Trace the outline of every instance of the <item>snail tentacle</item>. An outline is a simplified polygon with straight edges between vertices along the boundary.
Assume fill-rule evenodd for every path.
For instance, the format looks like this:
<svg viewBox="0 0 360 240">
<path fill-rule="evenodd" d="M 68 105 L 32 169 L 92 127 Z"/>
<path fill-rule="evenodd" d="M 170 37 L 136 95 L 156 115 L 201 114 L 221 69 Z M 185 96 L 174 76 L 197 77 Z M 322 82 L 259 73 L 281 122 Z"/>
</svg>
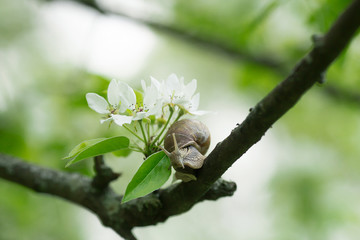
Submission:
<svg viewBox="0 0 360 240">
<path fill-rule="evenodd" d="M 174 123 L 169 129 L 165 136 L 164 145 L 164 151 L 170 159 L 172 165 L 177 172 L 181 172 L 183 174 L 176 174 L 175 176 L 185 181 L 185 177 L 181 177 L 179 176 L 192 175 L 191 180 L 196 179 L 195 175 L 194 170 L 202 167 L 206 158 L 204 155 L 208 149 L 210 144 L 210 133 L 208 129 L 204 124 L 199 121 L 195 120 L 184 119 Z M 186 179 L 190 179 L 187 176 Z"/>
</svg>

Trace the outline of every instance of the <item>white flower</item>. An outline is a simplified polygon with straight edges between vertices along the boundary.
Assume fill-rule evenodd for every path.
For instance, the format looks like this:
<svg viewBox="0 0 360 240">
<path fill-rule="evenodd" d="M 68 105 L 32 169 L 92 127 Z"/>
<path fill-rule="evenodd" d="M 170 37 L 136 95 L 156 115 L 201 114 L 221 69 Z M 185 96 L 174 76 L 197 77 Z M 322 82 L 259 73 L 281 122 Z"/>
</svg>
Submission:
<svg viewBox="0 0 360 240">
<path fill-rule="evenodd" d="M 102 97 L 97 94 L 93 93 L 87 93 L 86 97 L 89 107 L 95 111 L 101 114 L 106 114 L 106 118 L 101 120 L 101 123 L 104 123 L 106 121 L 113 121 L 117 124 L 121 126 L 125 123 L 131 123 L 133 117 L 124 115 L 119 115 L 119 113 L 124 113 L 129 105 L 133 103 L 135 107 L 136 97 L 133 89 L 126 84 L 113 79 L 110 83 L 108 87 L 107 94 L 108 102 Z"/>
<path fill-rule="evenodd" d="M 163 88 L 164 102 L 176 105 L 177 104 L 181 105 L 186 104 L 190 102 L 192 97 L 196 90 L 197 85 L 197 81 L 194 79 L 189 83 L 185 86 L 183 76 L 179 79 L 175 74 L 171 74 L 164 83 Z"/>
<path fill-rule="evenodd" d="M 185 85 L 183 77 L 179 79 L 175 74 L 171 74 L 166 80 L 165 82 L 160 82 L 154 78 L 151 78 L 151 87 L 157 88 L 160 93 L 164 105 L 169 104 L 173 106 L 177 106 L 180 108 L 193 115 L 202 115 L 208 113 L 205 111 L 197 110 L 199 106 L 200 97 L 200 93 L 195 93 L 197 86 L 197 81 L 198 80 L 194 79 L 189 83 Z M 145 92 L 146 87 L 144 83 L 142 83 Z"/>
<path fill-rule="evenodd" d="M 169 105 L 177 109 L 181 109 L 193 115 L 202 115 L 208 112 L 198 110 L 200 97 L 200 93 L 195 93 L 197 85 L 197 82 L 194 78 L 189 84 L 184 84 L 184 78 L 179 79 L 175 74 L 171 74 L 165 81 L 161 82 L 151 77 L 151 83 L 148 87 L 144 81 L 141 82 L 144 93 L 142 102 L 137 102 L 136 95 L 133 89 L 125 83 L 114 80 L 110 82 L 107 93 L 107 100 L 95 93 L 89 93 L 85 95 L 90 108 L 99 113 L 105 115 L 105 119 L 101 119 L 101 123 L 108 121 L 114 121 L 117 125 L 121 126 L 126 123 L 131 123 L 132 121 L 139 120 L 146 118 L 152 115 L 159 117 L 162 113 L 163 107 Z"/>
<path fill-rule="evenodd" d="M 125 123 L 130 123 L 131 121 L 140 120 L 147 117 L 151 115 L 155 115 L 161 107 L 161 103 L 158 99 L 158 92 L 157 88 L 153 87 L 148 88 L 144 93 L 143 98 L 143 102 L 136 102 L 136 95 L 134 91 L 131 87 L 124 83 L 119 82 L 119 85 L 121 104 L 118 114 L 112 116 L 114 120 L 117 125 L 121 126 Z"/>
<path fill-rule="evenodd" d="M 117 125 L 121 126 L 126 123 L 130 123 L 135 120 L 139 120 L 147 117 L 151 115 L 156 115 L 161 109 L 161 98 L 159 98 L 159 94 L 158 90 L 155 86 L 151 86 L 145 91 L 143 101 L 144 102 L 138 103 L 136 99 L 136 95 L 133 89 L 125 83 L 120 82 L 116 80 L 112 80 L 108 88 L 108 102 L 102 97 L 94 93 L 90 93 L 86 94 L 86 97 L 89 107 L 95 111 L 102 114 L 106 114 L 106 119 L 101 120 L 101 123 L 108 121 L 114 121 Z"/>
<path fill-rule="evenodd" d="M 197 110 L 199 106 L 200 98 L 200 93 L 198 93 L 194 95 L 188 103 L 184 104 L 184 106 L 185 110 L 189 112 L 191 115 L 195 115 L 199 116 L 210 113 L 209 111 L 199 110 Z"/>
<path fill-rule="evenodd" d="M 119 82 L 116 80 L 112 80 L 109 85 L 108 88 L 107 95 L 108 101 L 107 101 L 102 97 L 95 93 L 87 93 L 86 95 L 86 99 L 90 108 L 97 112 L 101 114 L 106 114 L 106 119 L 101 120 L 101 124 L 102 123 L 106 121 L 113 120 L 113 114 L 119 112 L 120 108 L 121 96 L 120 98 L 119 89 L 120 89 Z"/>
<path fill-rule="evenodd" d="M 163 100 L 161 92 L 162 87 L 160 83 L 155 79 L 151 77 L 151 82 L 150 86 L 146 86 L 146 84 L 144 80 L 140 81 L 143 89 L 144 94 L 143 105 L 148 116 L 153 115 L 157 116 L 157 117 L 161 115 L 162 110 Z"/>
<path fill-rule="evenodd" d="M 162 108 L 162 104 L 163 104 L 162 100 L 161 93 L 159 90 L 158 86 L 156 86 L 153 82 L 150 86 L 144 89 L 144 95 L 143 104 L 144 109 L 147 113 L 147 116 L 153 115 L 158 116 L 161 114 Z M 143 89 L 145 85 L 142 81 Z"/>
</svg>

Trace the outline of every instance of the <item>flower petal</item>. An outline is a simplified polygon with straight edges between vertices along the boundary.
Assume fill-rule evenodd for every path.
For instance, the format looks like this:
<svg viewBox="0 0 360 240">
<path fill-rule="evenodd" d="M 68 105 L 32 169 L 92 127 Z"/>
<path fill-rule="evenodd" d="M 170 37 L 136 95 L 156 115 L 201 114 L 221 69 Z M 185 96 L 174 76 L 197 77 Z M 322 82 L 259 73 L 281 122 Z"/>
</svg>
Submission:
<svg viewBox="0 0 360 240">
<path fill-rule="evenodd" d="M 151 81 L 151 85 L 153 85 L 160 91 L 161 90 L 161 86 L 162 84 L 156 79 L 152 77 L 150 77 Z"/>
<path fill-rule="evenodd" d="M 111 112 L 108 109 L 108 104 L 106 100 L 102 97 L 97 94 L 93 93 L 87 93 L 86 95 L 86 99 L 88 104 L 90 108 L 97 112 L 101 114 L 106 114 Z"/>
<path fill-rule="evenodd" d="M 190 83 L 185 86 L 184 90 L 185 98 L 187 99 L 191 99 L 191 98 L 194 94 L 196 90 L 197 86 L 197 80 L 195 79 L 193 79 Z"/>
<path fill-rule="evenodd" d="M 156 103 L 156 102 L 160 97 L 158 89 L 153 85 L 149 86 L 144 93 L 144 96 L 143 103 L 146 108 L 149 108 Z"/>
<path fill-rule="evenodd" d="M 148 112 L 140 112 L 136 113 L 136 115 L 131 119 L 135 120 L 139 120 L 144 118 L 148 116 L 147 113 Z"/>
<path fill-rule="evenodd" d="M 101 118 L 100 123 L 103 124 L 105 122 L 111 121 L 112 119 L 112 117 L 108 117 L 110 118 L 102 119 Z"/>
<path fill-rule="evenodd" d="M 134 91 L 130 86 L 125 83 L 121 82 L 118 83 L 119 86 L 121 103 L 120 110 L 120 112 L 125 112 L 126 108 L 127 109 L 133 110 L 130 108 L 135 108 L 136 100 L 136 96 Z"/>
<path fill-rule="evenodd" d="M 181 92 L 182 90 L 182 88 L 180 82 L 178 78 L 175 74 L 171 74 L 167 79 L 165 84 L 167 89 L 170 93 L 170 94 L 174 92 Z"/>
<path fill-rule="evenodd" d="M 108 87 L 107 95 L 109 103 L 115 108 L 118 108 L 118 106 L 120 102 L 120 96 L 119 85 L 117 80 L 113 79 L 110 83 Z"/>
<path fill-rule="evenodd" d="M 193 111 L 196 111 L 198 109 L 200 101 L 200 93 L 198 93 L 194 95 L 191 99 L 191 104 L 189 108 Z"/>
<path fill-rule="evenodd" d="M 202 110 L 198 110 L 196 111 L 190 111 L 188 112 L 192 115 L 201 116 L 207 114 L 214 114 L 214 112 Z"/>
<path fill-rule="evenodd" d="M 175 96 L 177 97 L 173 99 L 172 102 L 172 103 L 182 105 L 189 105 L 190 103 L 190 101 L 184 98 L 186 97 L 182 96 Z"/>
<path fill-rule="evenodd" d="M 128 123 L 128 124 L 132 122 L 133 118 L 132 116 L 118 115 L 112 115 L 112 118 L 117 125 L 121 126 L 126 123 Z"/>
<path fill-rule="evenodd" d="M 153 104 L 155 105 L 149 106 L 149 110 L 145 113 L 147 113 L 147 116 L 154 115 L 157 117 L 159 117 L 162 113 L 162 99 L 158 99 L 156 103 Z"/>
<path fill-rule="evenodd" d="M 144 93 L 146 90 L 146 82 L 143 80 L 141 80 L 141 85 Z"/>
</svg>

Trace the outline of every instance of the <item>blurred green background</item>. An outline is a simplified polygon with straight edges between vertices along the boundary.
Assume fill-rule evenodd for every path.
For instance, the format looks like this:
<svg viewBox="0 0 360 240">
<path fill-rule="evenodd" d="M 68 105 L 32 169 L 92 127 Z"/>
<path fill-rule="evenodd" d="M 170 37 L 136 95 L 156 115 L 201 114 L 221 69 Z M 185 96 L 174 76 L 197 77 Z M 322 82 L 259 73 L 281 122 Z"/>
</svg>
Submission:
<svg viewBox="0 0 360 240">
<path fill-rule="evenodd" d="M 99 125 L 99 115 L 87 107 L 84 95 L 88 92 L 103 93 L 112 77 L 128 82 L 133 88 L 140 89 L 140 79 L 148 80 L 152 76 L 160 80 L 173 73 L 185 77 L 185 81 L 198 79 L 198 90 L 201 94 L 201 109 L 218 112 L 201 118 L 209 127 L 212 134 L 212 148 L 246 117 L 249 109 L 290 72 L 292 67 L 312 48 L 311 35 L 325 32 L 350 1 L 342 0 L 261 1 L 229 0 L 225 2 L 220 0 L 206 1 L 156 0 L 146 1 L 98 0 L 94 6 L 104 10 L 104 15 L 91 6 L 93 1 L 83 0 L 91 7 L 71 1 L 0 0 L 0 152 L 16 156 L 33 163 L 61 170 L 93 175 L 91 161 L 87 160 L 66 169 L 62 158 L 77 144 L 86 139 L 123 134 L 122 128 Z M 238 189 L 233 197 L 199 204 L 186 214 L 172 218 L 163 224 L 135 229 L 135 234 L 141 239 L 237 239 L 278 240 L 356 240 L 360 234 L 360 150 L 359 146 L 360 132 L 360 39 L 357 37 L 326 73 L 326 82 L 313 87 L 297 105 L 269 130 L 265 137 L 228 170 L 224 177 L 237 183 Z M 120 239 L 112 231 L 103 227 L 96 217 L 81 208 L 51 196 L 37 194 L 27 189 L 0 179 L 0 240 L 65 240 Z M 117 192 L 121 193 L 142 161 L 141 155 L 132 154 L 127 158 L 118 158 L 110 154 L 105 160 L 117 171 L 123 172 L 123 177 L 113 184 Z"/>
</svg>

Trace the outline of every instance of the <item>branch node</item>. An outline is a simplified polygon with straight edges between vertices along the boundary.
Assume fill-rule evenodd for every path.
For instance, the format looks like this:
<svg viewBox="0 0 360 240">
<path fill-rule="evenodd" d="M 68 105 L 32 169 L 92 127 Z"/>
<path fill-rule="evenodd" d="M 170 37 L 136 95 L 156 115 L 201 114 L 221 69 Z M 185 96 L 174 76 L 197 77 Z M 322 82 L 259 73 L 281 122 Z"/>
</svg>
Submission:
<svg viewBox="0 0 360 240">
<path fill-rule="evenodd" d="M 221 178 L 217 180 L 213 185 L 206 193 L 201 199 L 202 200 L 214 200 L 214 201 L 222 197 L 232 196 L 236 190 L 237 188 L 236 183 L 231 181 L 227 181 Z"/>
<path fill-rule="evenodd" d="M 316 81 L 320 84 L 324 84 L 326 81 L 326 76 L 325 78 L 326 72 L 321 72 L 323 73 L 320 73 L 319 79 Z"/>
<path fill-rule="evenodd" d="M 94 157 L 94 169 L 96 174 L 92 182 L 92 186 L 96 188 L 97 189 L 104 189 L 108 186 L 110 182 L 115 180 L 121 176 L 121 173 L 116 173 L 112 171 L 112 169 L 105 164 L 104 160 L 102 155 Z"/>
<path fill-rule="evenodd" d="M 322 47 L 324 44 L 324 36 L 320 34 L 313 34 L 311 37 L 312 42 L 313 42 L 315 47 Z"/>
</svg>

